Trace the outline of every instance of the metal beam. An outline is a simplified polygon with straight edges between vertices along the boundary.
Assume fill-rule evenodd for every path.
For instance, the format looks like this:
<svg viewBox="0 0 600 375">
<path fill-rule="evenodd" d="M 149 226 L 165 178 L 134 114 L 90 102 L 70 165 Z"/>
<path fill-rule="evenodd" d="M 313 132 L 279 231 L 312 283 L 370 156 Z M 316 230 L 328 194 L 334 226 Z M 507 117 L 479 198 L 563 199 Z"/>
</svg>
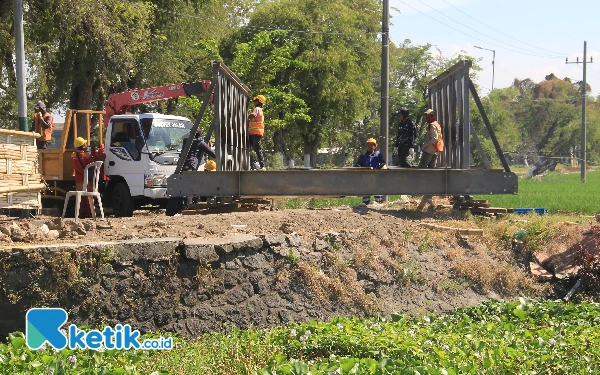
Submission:
<svg viewBox="0 0 600 375">
<path fill-rule="evenodd" d="M 471 80 L 469 78 L 469 88 L 476 104 L 482 117 L 482 119 L 487 129 L 491 139 L 495 147 L 498 156 L 502 164 L 505 171 L 510 173 L 510 168 L 505 158 L 502 150 L 496 137 L 492 127 L 482 104 L 478 94 Z"/>
<path fill-rule="evenodd" d="M 181 173 L 185 160 L 188 154 L 196 132 L 199 127 L 199 125 L 203 118 L 208 105 L 215 85 L 215 81 L 213 80 L 205 96 L 201 109 L 196 118 L 194 125 L 191 130 L 186 143 L 180 155 L 176 169 L 175 173 L 177 174 Z"/>
<path fill-rule="evenodd" d="M 483 148 L 481 144 L 478 136 L 471 122 L 470 124 L 471 130 L 475 144 L 482 159 L 484 165 L 486 169 L 491 169 L 491 165 Z"/>
<path fill-rule="evenodd" d="M 472 169 L 468 170 L 436 169 L 399 169 L 377 170 L 350 168 L 346 169 L 316 170 L 196 172 L 184 172 L 179 175 L 172 175 L 168 180 L 168 195 L 175 196 L 258 196 L 264 197 L 277 196 L 348 196 L 409 194 L 414 195 L 430 194 L 435 195 L 492 194 L 516 194 L 518 190 L 518 180 L 516 174 L 499 170 Z"/>
</svg>

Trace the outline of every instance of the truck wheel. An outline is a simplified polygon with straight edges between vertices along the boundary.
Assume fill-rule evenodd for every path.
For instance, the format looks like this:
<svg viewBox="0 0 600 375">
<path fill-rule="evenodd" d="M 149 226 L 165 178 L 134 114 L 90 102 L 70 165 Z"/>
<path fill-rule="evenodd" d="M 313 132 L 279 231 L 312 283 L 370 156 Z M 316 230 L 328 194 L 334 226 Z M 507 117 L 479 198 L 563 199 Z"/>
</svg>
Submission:
<svg viewBox="0 0 600 375">
<path fill-rule="evenodd" d="M 133 216 L 134 204 L 133 200 L 130 193 L 128 186 L 124 183 L 117 183 L 114 188 L 112 192 L 112 204 L 113 214 L 118 217 L 129 217 Z"/>
</svg>

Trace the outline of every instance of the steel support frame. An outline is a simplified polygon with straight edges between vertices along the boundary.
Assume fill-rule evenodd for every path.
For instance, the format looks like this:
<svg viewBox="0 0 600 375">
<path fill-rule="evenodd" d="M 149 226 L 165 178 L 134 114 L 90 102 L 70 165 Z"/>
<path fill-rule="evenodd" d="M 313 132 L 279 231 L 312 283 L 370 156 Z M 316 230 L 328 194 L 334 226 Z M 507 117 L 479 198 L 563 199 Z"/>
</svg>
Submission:
<svg viewBox="0 0 600 375">
<path fill-rule="evenodd" d="M 200 111 L 180 156 L 175 174 L 180 174 L 196 132 L 206 112 L 212 95 L 214 107 L 214 115 L 206 138 L 210 139 L 215 132 L 215 147 L 217 171 L 228 171 L 249 170 L 250 165 L 247 139 L 248 117 L 247 119 L 249 90 L 226 65 L 217 61 L 213 65 L 213 79 L 205 97 Z"/>
<path fill-rule="evenodd" d="M 185 172 L 171 177 L 168 184 L 169 194 L 176 196 L 257 196 L 262 197 L 285 196 L 346 196 L 383 195 L 420 194 L 445 195 L 480 194 L 515 194 L 518 190 L 518 180 L 516 175 L 499 170 L 472 169 L 468 170 L 436 169 L 401 169 L 375 170 L 346 168 L 348 169 L 316 170 L 256 171 L 207 172 Z"/>
<path fill-rule="evenodd" d="M 518 177 L 509 170 L 471 169 L 470 164 L 471 159 L 470 138 L 472 128 L 469 117 L 469 94 L 472 84 L 469 78 L 470 61 L 466 60 L 457 64 L 429 83 L 429 92 L 432 108 L 437 112 L 439 121 L 443 128 L 446 147 L 441 159 L 442 168 L 424 169 L 393 168 L 386 170 L 373 170 L 356 168 L 317 170 L 249 171 L 249 153 L 247 139 L 249 91 L 229 69 L 221 63 L 214 64 L 214 77 L 213 81 L 215 113 L 209 133 L 215 132 L 215 150 L 217 157 L 217 172 L 181 172 L 181 168 L 168 179 L 168 195 L 176 197 L 208 196 L 223 197 L 235 196 L 252 197 L 297 196 L 352 196 L 408 194 L 413 195 L 516 194 L 518 190 Z M 206 109 L 207 97 L 194 127 L 195 131 Z M 187 151 L 185 147 L 182 159 Z"/>
<path fill-rule="evenodd" d="M 472 65 L 471 61 L 465 60 L 458 63 L 437 77 L 428 84 L 429 97 L 432 109 L 436 112 L 438 121 L 442 127 L 445 147 L 437 166 L 454 169 L 469 169 L 471 157 L 470 143 L 469 92 L 469 70 Z"/>
</svg>

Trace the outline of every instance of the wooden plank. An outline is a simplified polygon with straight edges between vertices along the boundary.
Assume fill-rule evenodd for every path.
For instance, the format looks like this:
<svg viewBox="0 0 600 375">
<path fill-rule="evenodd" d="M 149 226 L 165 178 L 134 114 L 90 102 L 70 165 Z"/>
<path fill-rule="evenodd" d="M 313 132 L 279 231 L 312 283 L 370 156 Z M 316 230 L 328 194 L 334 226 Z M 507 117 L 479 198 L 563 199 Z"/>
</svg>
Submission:
<svg viewBox="0 0 600 375">
<path fill-rule="evenodd" d="M 457 228 L 439 225 L 434 224 L 430 223 L 422 223 L 419 225 L 427 228 L 440 231 L 454 231 L 462 235 L 470 235 L 483 236 L 484 232 L 482 229 L 462 228 Z"/>
<path fill-rule="evenodd" d="M 30 184 L 32 185 L 24 186 L 4 186 L 0 187 L 0 193 L 4 193 L 26 191 L 40 191 L 44 189 L 45 189 L 46 185 L 44 184 Z"/>
<path fill-rule="evenodd" d="M 463 207 L 476 207 L 485 208 L 490 207 L 490 205 L 489 203 L 485 203 L 467 202 L 459 202 L 461 203 L 457 203 L 453 204 L 456 206 Z"/>
<path fill-rule="evenodd" d="M 471 212 L 476 213 L 507 213 L 507 209 L 505 208 L 500 208 L 494 207 L 484 208 L 472 207 L 471 210 Z"/>
</svg>

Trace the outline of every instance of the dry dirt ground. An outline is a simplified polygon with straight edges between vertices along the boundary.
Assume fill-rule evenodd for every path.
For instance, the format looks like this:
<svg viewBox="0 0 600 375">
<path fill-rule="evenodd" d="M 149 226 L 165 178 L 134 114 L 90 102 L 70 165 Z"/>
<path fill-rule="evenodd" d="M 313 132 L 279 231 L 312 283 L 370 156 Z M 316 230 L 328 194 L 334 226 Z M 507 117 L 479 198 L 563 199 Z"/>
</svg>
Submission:
<svg viewBox="0 0 600 375">
<path fill-rule="evenodd" d="M 298 234 L 308 245 L 298 249 L 299 265 L 301 272 L 304 261 L 309 262 L 320 242 L 325 241 L 331 245 L 324 274 L 329 281 L 317 282 L 311 288 L 317 296 L 326 284 L 352 297 L 354 287 L 359 287 L 361 296 L 368 296 L 370 290 L 381 289 L 382 285 L 402 285 L 402 298 L 391 289 L 384 300 L 379 300 L 377 308 L 381 311 L 445 311 L 462 306 L 475 305 L 491 298 L 513 298 L 519 296 L 557 297 L 555 287 L 547 280 L 540 280 L 531 275 L 529 267 L 531 255 L 512 244 L 512 234 L 525 225 L 527 218 L 516 217 L 502 220 L 475 218 L 464 212 L 445 208 L 417 211 L 417 201 L 387 203 L 365 207 L 342 207 L 326 209 L 306 209 L 242 212 L 202 215 L 165 216 L 164 210 L 138 211 L 130 218 L 108 217 L 106 221 L 81 220 L 77 226 L 72 219 L 63 220 L 49 217 L 39 217 L 30 221 L 0 216 L 0 247 L 56 243 L 86 243 L 141 238 L 177 237 L 183 238 L 204 237 L 219 237 L 233 233 L 243 233 L 256 235 L 273 234 Z M 551 223 L 552 245 L 544 247 L 548 254 L 557 253 L 579 242 L 589 223 Z M 450 231 L 438 231 L 423 227 L 422 222 L 457 228 L 483 229 L 484 236 L 463 236 Z M 351 276 L 341 274 L 348 268 L 352 270 Z M 436 204 L 447 202 L 436 200 Z"/>
</svg>

